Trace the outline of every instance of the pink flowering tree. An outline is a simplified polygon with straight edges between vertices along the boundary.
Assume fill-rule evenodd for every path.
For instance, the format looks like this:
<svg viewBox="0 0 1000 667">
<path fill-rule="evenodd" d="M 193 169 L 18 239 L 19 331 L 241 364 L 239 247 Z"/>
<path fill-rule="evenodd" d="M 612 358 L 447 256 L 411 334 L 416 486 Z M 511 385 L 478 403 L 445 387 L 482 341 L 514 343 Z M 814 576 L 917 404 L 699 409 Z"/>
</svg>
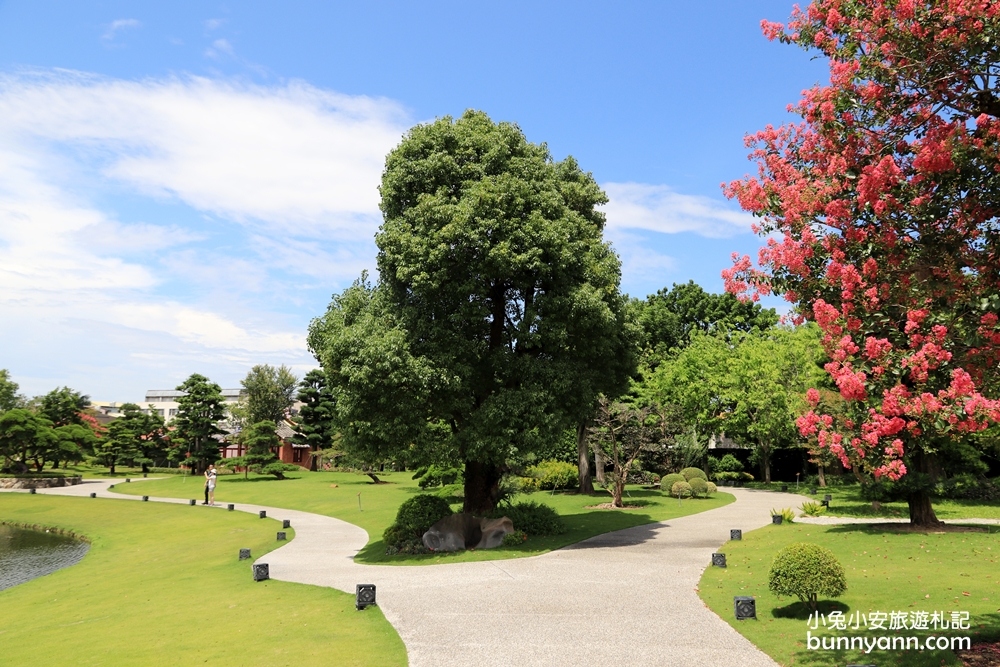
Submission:
<svg viewBox="0 0 1000 667">
<path fill-rule="evenodd" d="M 929 493 L 931 482 L 959 463 L 977 460 L 978 433 L 1000 421 L 1000 404 L 996 401 L 1000 355 L 1000 97 L 1000 5 L 982 0 L 818 0 L 802 11 L 796 8 L 788 25 L 762 22 L 766 37 L 821 52 L 829 61 L 830 83 L 807 90 L 793 109 L 803 121 L 758 132 L 746 139 L 759 173 L 723 187 L 759 219 L 757 231 L 768 238 L 755 265 L 748 256 L 734 256 L 734 267 L 724 272 L 728 290 L 747 298 L 779 293 L 796 305 L 797 316 L 818 323 L 830 361 L 826 366 L 847 406 L 835 416 L 814 408 L 798 420 L 799 430 L 863 479 L 895 481 L 905 489 L 913 524 L 936 524 Z M 820 399 L 813 390 L 807 396 L 815 407 Z"/>
</svg>

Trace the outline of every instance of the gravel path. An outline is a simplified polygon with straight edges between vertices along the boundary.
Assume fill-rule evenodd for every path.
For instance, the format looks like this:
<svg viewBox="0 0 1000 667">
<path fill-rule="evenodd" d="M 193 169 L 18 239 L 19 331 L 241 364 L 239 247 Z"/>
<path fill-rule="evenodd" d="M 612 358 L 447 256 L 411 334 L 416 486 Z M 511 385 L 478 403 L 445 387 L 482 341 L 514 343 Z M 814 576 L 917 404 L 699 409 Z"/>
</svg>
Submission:
<svg viewBox="0 0 1000 667">
<path fill-rule="evenodd" d="M 788 506 L 798 500 L 796 496 L 756 490 L 725 489 L 738 497 L 735 503 L 703 513 L 601 535 L 563 549 L 531 558 L 428 566 L 373 566 L 354 563 L 353 557 L 369 540 L 365 530 L 337 519 L 294 510 L 238 504 L 236 509 L 254 513 L 265 509 L 269 518 L 291 520 L 296 539 L 263 557 L 274 579 L 331 587 L 353 594 L 357 583 L 376 583 L 378 605 L 405 642 L 411 666 L 466 666 L 479 664 L 549 666 L 610 663 L 626 665 L 700 664 L 737 664 L 750 667 L 777 665 L 712 612 L 697 598 L 696 585 L 712 554 L 728 540 L 730 528 L 751 530 L 770 523 L 770 508 Z M 111 481 L 92 481 L 77 486 L 42 490 L 38 493 L 84 496 L 95 490 L 101 497 L 140 500 L 106 491 Z M 150 498 L 162 502 L 187 503 L 179 499 Z"/>
</svg>

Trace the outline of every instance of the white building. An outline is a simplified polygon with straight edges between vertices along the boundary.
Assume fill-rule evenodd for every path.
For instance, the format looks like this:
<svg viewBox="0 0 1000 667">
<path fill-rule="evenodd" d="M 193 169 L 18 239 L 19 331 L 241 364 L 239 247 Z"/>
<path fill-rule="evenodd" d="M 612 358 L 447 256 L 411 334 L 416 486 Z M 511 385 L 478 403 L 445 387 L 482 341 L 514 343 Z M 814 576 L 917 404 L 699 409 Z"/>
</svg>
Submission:
<svg viewBox="0 0 1000 667">
<path fill-rule="evenodd" d="M 144 403 L 140 403 L 141 407 L 149 409 L 163 418 L 167 424 L 177 415 L 179 405 L 177 399 L 184 396 L 186 392 L 175 390 L 155 390 L 147 390 Z M 226 404 L 237 403 L 245 390 L 238 388 L 236 389 L 222 389 L 221 393 Z"/>
</svg>

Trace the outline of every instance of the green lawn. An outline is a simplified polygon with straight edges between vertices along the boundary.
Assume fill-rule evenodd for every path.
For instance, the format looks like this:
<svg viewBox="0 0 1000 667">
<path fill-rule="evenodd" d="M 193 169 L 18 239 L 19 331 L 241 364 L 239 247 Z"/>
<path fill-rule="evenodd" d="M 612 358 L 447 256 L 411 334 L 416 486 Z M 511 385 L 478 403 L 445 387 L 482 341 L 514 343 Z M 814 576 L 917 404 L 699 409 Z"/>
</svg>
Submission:
<svg viewBox="0 0 1000 667">
<path fill-rule="evenodd" d="M 815 496 L 809 496 L 807 487 L 803 484 L 800 488 L 800 495 L 808 496 L 818 502 L 827 494 L 832 495 L 831 508 L 825 515 L 833 516 L 875 518 L 909 518 L 908 508 L 905 502 L 882 503 L 881 510 L 877 512 L 872 509 L 872 503 L 861 498 L 859 485 L 853 485 L 818 488 Z M 933 506 L 938 518 L 942 520 L 977 518 L 1000 519 L 1000 502 L 963 500 L 933 499 Z M 752 484 L 752 488 L 765 488 L 771 491 L 780 491 L 780 484 L 773 484 L 769 487 L 762 484 Z M 798 512 L 801 503 L 790 500 L 786 506 L 790 506 Z M 789 490 L 790 495 L 795 492 L 795 485 L 791 484 Z"/>
<path fill-rule="evenodd" d="M 164 504 L 127 503 L 111 499 L 69 498 L 45 495 L 0 494 L 0 521 L 56 527 L 88 537 L 92 548 L 79 564 L 0 592 L 0 663 L 14 665 L 234 665 L 406 665 L 404 644 L 377 607 L 357 613 L 353 596 L 330 589 L 275 581 L 253 582 L 249 562 L 237 560 L 239 548 L 250 547 L 255 558 L 276 547 L 276 523 L 245 514 Z"/>
<path fill-rule="evenodd" d="M 663 496 L 659 491 L 628 487 L 632 502 L 645 503 L 640 510 L 598 510 L 585 507 L 610 501 L 610 495 L 583 496 L 573 493 L 538 492 L 516 497 L 515 502 L 528 500 L 551 505 L 565 520 L 569 531 L 561 535 L 549 537 L 531 537 L 518 547 L 503 547 L 486 551 L 466 551 L 449 554 L 432 554 L 386 557 L 381 535 L 392 522 L 400 503 L 421 491 L 409 472 L 379 475 L 390 483 L 375 485 L 365 476 L 349 473 L 305 472 L 293 474 L 294 479 L 276 480 L 272 477 L 232 475 L 220 477 L 216 493 L 216 502 L 251 503 L 306 511 L 339 518 L 364 528 L 369 533 L 370 543 L 357 555 L 358 562 L 396 564 L 428 564 L 502 559 L 536 555 L 607 532 L 695 513 L 722 506 L 735 500 L 731 494 L 719 493 L 708 499 L 687 499 L 682 502 Z M 171 477 L 132 484 L 116 484 L 114 492 L 165 497 L 201 498 L 203 482 L 201 477 Z"/>
<path fill-rule="evenodd" d="M 806 650 L 807 613 L 796 599 L 779 599 L 768 591 L 767 580 L 770 565 L 778 550 L 792 542 L 812 542 L 832 549 L 845 569 L 849 591 L 836 601 L 820 602 L 822 612 L 839 610 L 849 617 L 852 613 L 907 611 L 970 612 L 972 629 L 935 632 L 863 630 L 858 634 L 869 637 L 936 634 L 1000 640 L 1000 529 L 991 526 L 992 533 L 896 533 L 865 525 L 829 526 L 797 524 L 767 527 L 744 534 L 742 541 L 729 542 L 720 550 L 727 555 L 728 568 L 707 568 L 700 581 L 700 595 L 707 605 L 734 628 L 782 665 L 840 666 L 849 663 L 926 667 L 960 664 L 950 651 L 875 651 L 868 655 L 859 652 Z M 755 596 L 758 620 L 735 621 L 732 598 L 738 595 Z M 821 626 L 813 635 L 828 633 Z"/>
</svg>

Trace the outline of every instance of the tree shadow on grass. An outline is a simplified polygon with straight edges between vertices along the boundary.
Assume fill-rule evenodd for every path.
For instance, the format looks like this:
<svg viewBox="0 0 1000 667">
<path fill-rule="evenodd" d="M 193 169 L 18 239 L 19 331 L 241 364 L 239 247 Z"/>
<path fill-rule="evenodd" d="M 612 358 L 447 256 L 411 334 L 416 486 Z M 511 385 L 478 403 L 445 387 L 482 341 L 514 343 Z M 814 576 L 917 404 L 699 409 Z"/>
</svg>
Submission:
<svg viewBox="0 0 1000 667">
<path fill-rule="evenodd" d="M 807 621 L 814 612 L 810 606 L 800 600 L 786 606 L 773 608 L 771 611 L 772 616 L 776 618 L 788 618 Z M 847 615 L 850 609 L 848 605 L 836 600 L 820 600 L 817 604 L 817 612 L 822 615 L 828 615 L 832 612 L 837 611 Z"/>
<path fill-rule="evenodd" d="M 233 483 L 242 484 L 247 483 L 270 482 L 280 482 L 301 479 L 300 477 L 287 476 L 283 479 L 278 479 L 274 477 L 258 477 L 254 478 L 234 477 L 220 477 L 219 481 L 229 484 Z"/>
</svg>

